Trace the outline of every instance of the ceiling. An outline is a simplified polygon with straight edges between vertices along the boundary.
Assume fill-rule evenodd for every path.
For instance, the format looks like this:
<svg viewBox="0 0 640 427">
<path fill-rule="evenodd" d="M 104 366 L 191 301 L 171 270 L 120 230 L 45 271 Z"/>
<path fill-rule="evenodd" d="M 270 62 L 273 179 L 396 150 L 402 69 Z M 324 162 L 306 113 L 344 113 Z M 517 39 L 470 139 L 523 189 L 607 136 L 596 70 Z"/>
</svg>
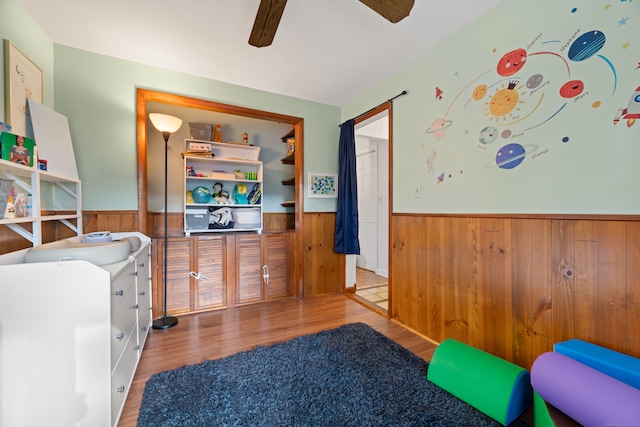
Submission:
<svg viewBox="0 0 640 427">
<path fill-rule="evenodd" d="M 502 0 L 416 0 L 409 17 L 393 25 L 357 0 L 294 0 L 287 3 L 272 46 L 257 48 L 249 45 L 248 40 L 260 0 L 193 0 L 187 1 L 165 0 L 20 0 L 24 6 L 54 43 L 127 60 L 266 91 L 341 107 L 364 91 L 402 68 L 498 4 Z"/>
</svg>

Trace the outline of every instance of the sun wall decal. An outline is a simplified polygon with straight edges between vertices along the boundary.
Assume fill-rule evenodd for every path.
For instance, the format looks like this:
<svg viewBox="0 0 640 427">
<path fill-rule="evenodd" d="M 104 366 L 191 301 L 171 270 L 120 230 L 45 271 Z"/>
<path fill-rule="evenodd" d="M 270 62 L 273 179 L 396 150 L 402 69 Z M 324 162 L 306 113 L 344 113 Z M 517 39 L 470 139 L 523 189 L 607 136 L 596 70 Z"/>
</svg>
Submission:
<svg viewBox="0 0 640 427">
<path fill-rule="evenodd" d="M 485 103 L 485 107 L 484 112 L 490 122 L 494 120 L 499 123 L 501 117 L 505 122 L 509 116 L 509 118 L 513 118 L 513 112 L 520 111 L 519 104 L 523 104 L 525 101 L 520 100 L 520 96 L 525 94 L 524 91 L 517 93 L 525 86 L 523 85 L 516 87 L 520 82 L 516 80 L 512 80 L 505 88 L 504 82 L 499 88 L 496 88 L 496 92 L 489 101 Z"/>
</svg>

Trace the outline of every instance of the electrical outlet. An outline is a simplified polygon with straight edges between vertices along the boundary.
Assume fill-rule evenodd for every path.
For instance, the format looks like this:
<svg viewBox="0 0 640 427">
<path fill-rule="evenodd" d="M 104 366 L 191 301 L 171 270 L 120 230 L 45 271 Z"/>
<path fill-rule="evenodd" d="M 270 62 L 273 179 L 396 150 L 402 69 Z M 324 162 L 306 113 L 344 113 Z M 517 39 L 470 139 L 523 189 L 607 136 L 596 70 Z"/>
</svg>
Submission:
<svg viewBox="0 0 640 427">
<path fill-rule="evenodd" d="M 414 189 L 414 198 L 421 198 L 422 194 L 421 193 L 421 184 L 415 184 Z"/>
</svg>

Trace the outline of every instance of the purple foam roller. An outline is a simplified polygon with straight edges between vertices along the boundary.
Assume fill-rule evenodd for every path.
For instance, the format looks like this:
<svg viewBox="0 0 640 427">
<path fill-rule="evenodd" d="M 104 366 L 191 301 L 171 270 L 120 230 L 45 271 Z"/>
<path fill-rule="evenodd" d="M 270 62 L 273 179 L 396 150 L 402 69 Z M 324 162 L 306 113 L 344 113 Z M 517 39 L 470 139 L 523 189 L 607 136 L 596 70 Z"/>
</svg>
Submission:
<svg viewBox="0 0 640 427">
<path fill-rule="evenodd" d="M 536 359 L 531 369 L 531 382 L 534 390 L 547 402 L 586 427 L 595 426 L 618 425 L 637 425 L 640 421 L 640 390 L 633 387 L 561 354 L 553 352 L 549 352 L 541 355 Z"/>
</svg>

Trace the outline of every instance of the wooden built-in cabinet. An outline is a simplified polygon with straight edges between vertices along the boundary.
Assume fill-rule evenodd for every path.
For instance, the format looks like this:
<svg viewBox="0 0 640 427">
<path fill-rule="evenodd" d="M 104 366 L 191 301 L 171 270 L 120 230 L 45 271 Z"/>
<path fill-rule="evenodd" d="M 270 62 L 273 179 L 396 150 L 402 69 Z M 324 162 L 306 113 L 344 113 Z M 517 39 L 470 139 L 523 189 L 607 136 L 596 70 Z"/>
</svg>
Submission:
<svg viewBox="0 0 640 427">
<path fill-rule="evenodd" d="M 294 234 L 288 231 L 275 233 L 231 233 L 200 236 L 169 238 L 167 248 L 167 312 L 172 315 L 185 314 L 257 302 L 269 299 L 286 297 L 294 295 L 291 286 L 290 257 Z M 162 240 L 157 240 L 154 245 L 157 255 L 154 313 L 156 317 L 161 315 L 162 299 Z"/>
<path fill-rule="evenodd" d="M 289 233 L 276 233 L 260 235 L 236 235 L 236 303 L 241 304 L 289 296 Z"/>
</svg>

